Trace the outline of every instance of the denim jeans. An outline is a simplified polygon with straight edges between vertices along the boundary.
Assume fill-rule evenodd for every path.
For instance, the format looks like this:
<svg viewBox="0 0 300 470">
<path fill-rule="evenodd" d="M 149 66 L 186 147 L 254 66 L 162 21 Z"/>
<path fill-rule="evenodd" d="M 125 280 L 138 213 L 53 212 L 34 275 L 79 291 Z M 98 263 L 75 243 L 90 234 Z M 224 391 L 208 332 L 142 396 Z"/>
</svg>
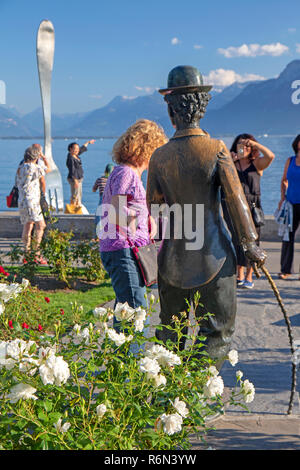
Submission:
<svg viewBox="0 0 300 470">
<path fill-rule="evenodd" d="M 101 252 L 101 257 L 103 265 L 110 277 L 113 288 L 116 296 L 115 307 L 117 303 L 128 303 L 130 307 L 135 308 L 141 306 L 147 309 L 146 288 L 144 282 L 133 254 L 131 248 L 126 248 L 120 250 L 105 252 Z M 133 354 L 137 353 L 139 349 L 136 344 L 133 344 L 130 350 Z M 114 326 L 117 331 L 120 331 L 119 323 L 114 319 Z M 143 333 L 145 337 L 147 333 L 147 329 L 146 328 Z M 145 324 L 149 324 L 149 319 L 148 317 Z"/>
</svg>

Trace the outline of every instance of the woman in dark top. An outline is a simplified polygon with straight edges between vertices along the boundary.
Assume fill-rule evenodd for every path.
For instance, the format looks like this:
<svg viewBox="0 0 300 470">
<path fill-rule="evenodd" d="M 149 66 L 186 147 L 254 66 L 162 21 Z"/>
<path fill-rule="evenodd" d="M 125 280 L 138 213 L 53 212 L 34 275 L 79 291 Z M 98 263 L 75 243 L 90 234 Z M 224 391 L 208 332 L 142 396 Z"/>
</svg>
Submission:
<svg viewBox="0 0 300 470">
<path fill-rule="evenodd" d="M 261 199 L 260 180 L 264 170 L 271 164 L 275 156 L 272 151 L 259 143 L 256 140 L 251 134 L 240 134 L 235 139 L 230 150 L 234 162 L 248 203 L 251 210 L 253 203 L 261 209 Z M 237 241 L 225 204 L 223 204 L 224 216 L 227 223 L 232 234 L 233 243 L 235 247 L 237 258 L 237 286 L 250 289 L 254 286 L 252 278 L 253 270 L 240 245 Z M 257 243 L 259 246 L 260 236 L 260 227 L 256 227 L 258 235 Z"/>
<path fill-rule="evenodd" d="M 69 171 L 67 179 L 70 185 L 71 193 L 71 203 L 81 207 L 82 195 L 82 190 L 83 172 L 82 163 L 80 155 L 86 151 L 89 144 L 93 144 L 96 140 L 89 140 L 80 147 L 77 143 L 74 142 L 68 145 L 68 154 L 67 158 L 66 165 Z"/>
</svg>

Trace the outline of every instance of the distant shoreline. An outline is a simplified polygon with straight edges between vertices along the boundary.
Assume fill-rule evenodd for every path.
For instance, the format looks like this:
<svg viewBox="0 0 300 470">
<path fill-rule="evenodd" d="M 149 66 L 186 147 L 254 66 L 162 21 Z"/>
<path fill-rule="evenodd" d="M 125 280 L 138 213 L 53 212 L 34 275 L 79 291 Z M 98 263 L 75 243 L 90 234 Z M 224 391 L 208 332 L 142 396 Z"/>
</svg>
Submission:
<svg viewBox="0 0 300 470">
<path fill-rule="evenodd" d="M 72 140 L 81 139 L 117 139 L 120 135 L 112 136 L 104 136 L 86 135 L 81 136 L 53 136 L 51 140 L 59 140 L 74 139 Z M 5 136 L 1 137 L 0 135 L 0 140 L 33 140 L 31 139 L 39 140 L 43 140 L 45 136 Z M 275 134 L 257 133 L 257 137 L 259 138 L 266 137 L 264 138 L 273 137 L 294 137 L 296 134 Z M 218 138 L 234 138 L 236 134 L 217 134 L 213 137 Z"/>
</svg>

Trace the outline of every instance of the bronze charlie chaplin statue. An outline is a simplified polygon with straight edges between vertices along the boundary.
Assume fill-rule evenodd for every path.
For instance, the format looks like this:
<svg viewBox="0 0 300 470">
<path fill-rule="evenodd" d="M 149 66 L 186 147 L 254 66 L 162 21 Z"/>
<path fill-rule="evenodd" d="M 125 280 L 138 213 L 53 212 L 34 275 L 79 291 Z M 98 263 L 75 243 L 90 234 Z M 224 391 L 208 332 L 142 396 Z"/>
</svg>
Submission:
<svg viewBox="0 0 300 470">
<path fill-rule="evenodd" d="M 203 85 L 202 75 L 196 68 L 189 66 L 177 66 L 168 75 L 168 88 L 159 90 L 167 103 L 170 119 L 176 130 L 169 142 L 155 151 L 151 158 L 148 171 L 147 194 L 147 203 L 150 211 L 153 205 L 164 205 L 184 209 L 192 206 L 194 215 L 198 205 L 204 209 L 201 225 L 193 220 L 193 228 L 195 235 L 199 230 L 203 231 L 203 241 L 200 247 L 194 249 L 185 235 L 184 226 L 181 231 L 182 237 L 173 236 L 178 232 L 178 224 L 184 224 L 184 217 L 176 221 L 176 213 L 169 217 L 169 236 L 163 239 L 158 255 L 158 285 L 161 308 L 160 319 L 162 325 L 172 325 L 172 316 L 187 309 L 186 299 L 191 303 L 197 290 L 201 295 L 201 304 L 196 312 L 197 317 L 209 312 L 213 315 L 201 322 L 199 334 L 206 337 L 205 347 L 219 369 L 230 349 L 231 340 L 234 332 L 236 311 L 236 258 L 230 235 L 223 217 L 220 194 L 223 190 L 232 221 L 240 242 L 248 258 L 260 266 L 264 263 L 266 255 L 255 243 L 257 235 L 238 175 L 229 152 L 222 140 L 213 139 L 199 127 L 199 121 L 204 115 L 211 96 L 207 93 L 212 87 Z M 165 342 L 169 339 L 176 341 L 174 334 L 171 330 L 165 328 L 156 332 L 157 337 Z"/>
</svg>

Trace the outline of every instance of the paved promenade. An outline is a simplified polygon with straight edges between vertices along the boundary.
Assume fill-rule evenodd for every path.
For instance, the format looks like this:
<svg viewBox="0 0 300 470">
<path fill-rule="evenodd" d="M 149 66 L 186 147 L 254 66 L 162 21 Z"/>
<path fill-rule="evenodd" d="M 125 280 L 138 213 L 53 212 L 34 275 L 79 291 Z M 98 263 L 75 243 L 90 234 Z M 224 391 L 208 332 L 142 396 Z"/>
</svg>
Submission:
<svg viewBox="0 0 300 470">
<path fill-rule="evenodd" d="M 234 368 L 226 361 L 221 371 L 225 386 L 230 388 L 234 387 L 236 370 L 240 370 L 244 373 L 244 377 L 254 384 L 256 391 L 255 399 L 249 406 L 250 414 L 240 408 L 227 408 L 225 415 L 214 423 L 216 429 L 208 434 L 207 443 L 212 449 L 221 450 L 300 450 L 300 404 L 299 400 L 300 382 L 298 377 L 297 391 L 291 415 L 287 415 L 291 386 L 291 358 L 288 334 L 283 315 L 267 279 L 262 275 L 261 279 L 255 280 L 255 286 L 253 290 L 238 289 L 237 295 L 238 301 L 238 308 L 235 333 L 232 346 L 239 353 L 239 362 Z M 280 255 L 280 242 L 262 242 L 262 247 L 267 251 L 268 257 L 266 265 L 278 288 L 291 322 L 294 340 L 300 339 L 300 283 L 299 276 L 300 254 L 300 243 L 295 244 L 294 273 L 288 281 L 278 279 Z M 7 249 L 12 240 L 0 240 L 0 251 Z M 193 449 L 201 449 L 205 448 L 192 438 Z M 158 311 L 152 322 L 157 323 Z M 300 371 L 298 366 L 298 376 Z"/>
</svg>

